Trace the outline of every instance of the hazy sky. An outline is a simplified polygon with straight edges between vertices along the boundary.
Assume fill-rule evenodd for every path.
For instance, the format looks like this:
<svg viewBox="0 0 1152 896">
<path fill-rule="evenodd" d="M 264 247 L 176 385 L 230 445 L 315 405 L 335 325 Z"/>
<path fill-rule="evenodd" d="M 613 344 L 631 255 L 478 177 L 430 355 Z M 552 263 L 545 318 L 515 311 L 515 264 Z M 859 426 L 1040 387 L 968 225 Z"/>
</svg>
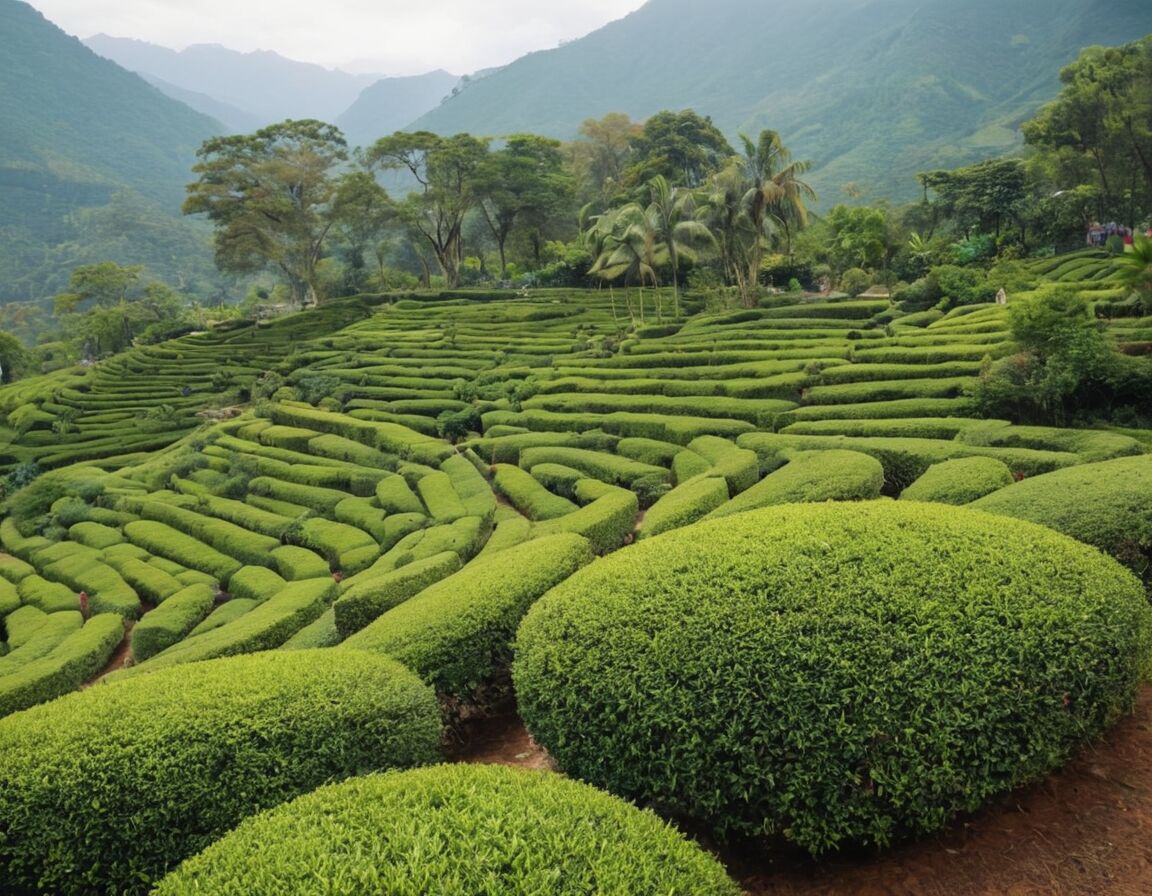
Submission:
<svg viewBox="0 0 1152 896">
<path fill-rule="evenodd" d="M 196 43 L 217 43 L 242 51 L 268 49 L 291 58 L 334 67 L 387 74 L 414 74 L 441 67 L 458 74 L 509 62 L 527 52 L 555 47 L 560 41 L 579 37 L 640 7 L 645 0 L 322 0 L 306 3 L 289 0 L 30 0 L 31 5 L 68 33 L 83 38 L 99 33 L 140 39 L 177 49 Z"/>
</svg>

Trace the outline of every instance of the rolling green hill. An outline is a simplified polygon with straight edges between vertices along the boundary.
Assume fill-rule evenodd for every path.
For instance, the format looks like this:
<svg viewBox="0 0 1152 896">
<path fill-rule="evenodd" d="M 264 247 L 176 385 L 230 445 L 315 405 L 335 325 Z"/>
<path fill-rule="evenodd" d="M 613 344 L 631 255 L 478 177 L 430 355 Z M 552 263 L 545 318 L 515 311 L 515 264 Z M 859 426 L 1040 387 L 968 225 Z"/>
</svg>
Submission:
<svg viewBox="0 0 1152 896">
<path fill-rule="evenodd" d="M 196 150 L 204 139 L 221 130 L 219 123 L 165 96 L 138 77 L 101 58 L 51 24 L 27 4 L 13 0 L 0 0 L 0 121 L 5 122 L 0 130 L 0 301 L 38 298 L 61 290 L 71 265 L 106 258 L 124 262 L 147 262 L 153 272 L 178 282 L 209 275 L 211 262 L 204 230 L 178 219 L 178 209 Z M 159 234 L 162 239 L 144 239 L 143 234 Z M 118 214 L 128 207 L 133 214 Z"/>
<path fill-rule="evenodd" d="M 705 5 L 681 0 L 652 0 L 635 13 L 557 49 L 533 53 L 482 79 L 412 124 L 411 129 L 496 135 L 528 130 L 571 139 L 582 120 L 617 110 L 641 119 L 659 110 L 691 108 L 708 115 L 730 136 L 767 127 L 780 131 L 795 156 L 816 162 L 810 179 L 829 204 L 842 199 L 841 186 L 856 181 L 870 197 L 912 198 L 917 188 L 913 175 L 927 168 L 963 164 L 1007 151 L 1018 145 L 1017 125 L 1058 92 L 1057 72 L 1089 44 L 1122 44 L 1152 31 L 1152 5 L 1101 0 L 805 0 L 723 0 Z"/>
</svg>

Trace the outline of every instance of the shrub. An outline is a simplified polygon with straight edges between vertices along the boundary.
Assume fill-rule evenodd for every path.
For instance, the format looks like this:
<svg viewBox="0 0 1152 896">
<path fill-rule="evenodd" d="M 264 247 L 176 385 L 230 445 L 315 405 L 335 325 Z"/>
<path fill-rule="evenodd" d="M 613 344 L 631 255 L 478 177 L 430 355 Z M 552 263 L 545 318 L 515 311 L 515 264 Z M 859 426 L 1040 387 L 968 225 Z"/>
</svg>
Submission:
<svg viewBox="0 0 1152 896">
<path fill-rule="evenodd" d="M 577 511 L 557 519 L 538 524 L 533 529 L 533 535 L 550 535 L 563 532 L 578 534 L 587 539 L 594 553 L 603 554 L 620 547 L 631 535 L 635 527 L 640 502 L 633 492 L 595 480 L 585 479 L 578 483 L 576 489 L 577 499 L 587 503 Z"/>
<path fill-rule="evenodd" d="M 716 860 L 651 814 L 589 786 L 554 775 L 495 766 L 445 765 L 408 772 L 369 776 L 329 786 L 249 820 L 223 840 L 188 861 L 162 881 L 155 896 L 234 892 L 262 896 L 310 896 L 319 889 L 333 896 L 359 896 L 386 880 L 392 892 L 538 894 L 561 896 L 592 893 L 639 896 L 658 893 L 703 896 L 736 896 L 739 891 Z"/>
<path fill-rule="evenodd" d="M 849 268 L 840 275 L 840 289 L 850 296 L 855 297 L 868 290 L 873 281 L 873 277 L 861 268 Z"/>
<path fill-rule="evenodd" d="M 695 522 L 728 500 L 728 486 L 724 479 L 710 476 L 701 476 L 678 485 L 649 508 L 638 533 L 639 538 L 648 537 Z"/>
<path fill-rule="evenodd" d="M 750 487 L 758 481 L 760 473 L 758 459 L 754 451 L 738 447 L 728 440 L 714 436 L 701 436 L 689 443 L 688 449 L 703 457 L 711 463 L 710 474 L 723 477 L 727 481 L 730 494 L 735 495 Z"/>
<path fill-rule="evenodd" d="M 712 519 L 776 504 L 832 501 L 858 501 L 879 498 L 884 481 L 884 469 L 878 460 L 857 451 L 832 449 L 825 451 L 796 452 L 790 455 L 787 463 L 753 486 L 711 512 L 707 518 Z"/>
<path fill-rule="evenodd" d="M 449 523 L 468 515 L 466 510 L 447 473 L 439 470 L 434 470 L 421 477 L 417 483 L 417 491 L 433 519 L 440 523 Z"/>
<path fill-rule="evenodd" d="M 313 578 L 321 578 L 329 574 L 330 570 L 328 562 L 314 552 L 303 547 L 287 545 L 273 549 L 270 553 L 276 569 L 285 580 L 292 581 Z"/>
<path fill-rule="evenodd" d="M 95 616 L 63 638 L 48 651 L 0 678 L 0 717 L 54 699 L 74 690 L 97 674 L 109 661 L 124 635 L 124 623 L 122 617 L 112 612 Z M 18 650 L 3 659 L 16 656 Z"/>
<path fill-rule="evenodd" d="M 608 483 L 630 487 L 633 481 L 644 476 L 652 475 L 668 478 L 669 474 L 666 469 L 615 455 L 586 449 L 558 447 L 533 447 L 521 451 L 520 466 L 529 469 L 539 463 L 555 463 L 581 470 L 588 475 Z"/>
<path fill-rule="evenodd" d="M 113 673 L 112 677 L 125 677 L 167 666 L 190 663 L 219 657 L 274 649 L 284 643 L 288 638 L 320 616 L 335 594 L 335 582 L 330 578 L 294 582 L 285 587 L 274 597 L 245 610 L 240 617 L 206 631 L 196 633 L 154 656 L 144 663 L 124 671 Z M 238 599 L 229 603 L 241 604 Z"/>
<path fill-rule="evenodd" d="M 215 590 L 206 584 L 195 584 L 186 587 L 171 596 L 160 606 L 146 614 L 133 628 L 131 638 L 131 652 L 134 661 L 139 663 L 169 647 L 182 639 L 212 611 Z"/>
<path fill-rule="evenodd" d="M 494 466 L 494 486 L 512 505 L 529 519 L 534 521 L 554 519 L 576 511 L 578 506 L 566 498 L 554 493 L 535 477 L 535 471 L 531 474 L 515 466 L 507 464 L 498 464 Z M 545 476 L 558 465 L 552 464 L 539 464 L 545 468 Z"/>
<path fill-rule="evenodd" d="M 1152 456 L 1142 455 L 1071 467 L 1020 481 L 979 499 L 972 506 L 990 512 L 1040 523 L 1108 553 L 1129 567 L 1148 583 L 1152 583 Z"/>
<path fill-rule="evenodd" d="M 365 650 L 392 655 L 433 685 L 440 694 L 471 698 L 481 689 L 506 675 L 513 636 L 521 618 L 536 599 L 591 559 L 588 542 L 575 534 L 563 534 L 528 542 L 479 559 L 389 611 L 345 641 L 341 648 Z"/>
<path fill-rule="evenodd" d="M 76 592 L 61 583 L 48 580 L 37 574 L 32 574 L 21 580 L 17 587 L 20 599 L 24 604 L 35 607 L 46 613 L 54 613 L 78 609 L 78 596 Z"/>
<path fill-rule="evenodd" d="M 260 602 L 272 598 L 288 585 L 286 580 L 274 571 L 265 567 L 247 566 L 234 573 L 229 582 L 229 594 L 234 597 L 251 599 Z M 320 575 L 324 575 L 327 571 L 326 565 Z"/>
<path fill-rule="evenodd" d="M 129 541 L 153 554 L 170 559 L 188 568 L 207 572 L 225 584 L 231 575 L 243 565 L 239 561 L 212 548 L 200 541 L 163 523 L 145 520 L 125 524 L 124 532 Z"/>
<path fill-rule="evenodd" d="M 318 517 L 302 520 L 299 528 L 301 545 L 311 549 L 325 557 L 334 568 L 350 575 L 369 566 L 380 555 L 380 546 L 370 534 L 354 526 Z"/>
<path fill-rule="evenodd" d="M 900 494 L 901 499 L 959 505 L 967 504 L 1013 482 L 1013 475 L 1007 465 L 997 459 L 984 457 L 968 457 L 945 461 L 932 465 Z"/>
<path fill-rule="evenodd" d="M 440 731 L 439 712 L 432 694 L 411 673 L 386 658 L 354 652 L 313 651 L 234 658 L 150 674 L 73 694 L 53 703 L 0 720 L 0 816 L 6 820 L 0 855 L 9 886 L 61 894 L 142 893 L 174 863 L 203 848 L 245 817 L 327 782 L 371 770 L 422 764 L 435 759 Z"/>
<path fill-rule="evenodd" d="M 301 629 L 287 640 L 279 649 L 284 650 L 306 650 L 336 646 L 342 640 L 335 626 L 335 613 L 331 607 L 326 610 L 313 622 Z"/>
<path fill-rule="evenodd" d="M 161 604 L 167 597 L 183 589 L 182 583 L 172 575 L 141 559 L 126 556 L 124 559 L 111 561 L 109 563 L 140 596 L 154 604 Z"/>
<path fill-rule="evenodd" d="M 69 527 L 69 538 L 78 543 L 95 549 L 102 550 L 115 544 L 123 542 L 123 537 L 117 529 L 91 521 L 80 521 Z"/>
<path fill-rule="evenodd" d="M 338 632 L 345 638 L 362 629 L 385 612 L 405 601 L 434 583 L 459 570 L 462 564 L 459 555 L 452 551 L 444 551 L 424 559 L 412 562 L 398 569 L 367 577 L 357 576 L 335 602 L 335 624 Z"/>
<path fill-rule="evenodd" d="M 377 483 L 375 491 L 376 497 L 381 507 L 386 513 L 393 514 L 415 513 L 424 514 L 425 509 L 420 500 L 401 476 L 393 475 L 385 478 Z"/>
<path fill-rule="evenodd" d="M 1042 527 L 937 504 L 872 503 L 783 506 L 669 532 L 597 562 L 554 589 L 531 610 L 518 632 L 514 677 L 519 706 L 530 731 L 568 773 L 629 799 L 653 802 L 669 813 L 699 820 L 720 834 L 780 835 L 815 853 L 848 843 L 878 844 L 940 827 L 956 813 L 973 810 L 991 796 L 1047 774 L 1131 708 L 1152 651 L 1152 615 L 1139 582 L 1113 560 Z"/>
</svg>

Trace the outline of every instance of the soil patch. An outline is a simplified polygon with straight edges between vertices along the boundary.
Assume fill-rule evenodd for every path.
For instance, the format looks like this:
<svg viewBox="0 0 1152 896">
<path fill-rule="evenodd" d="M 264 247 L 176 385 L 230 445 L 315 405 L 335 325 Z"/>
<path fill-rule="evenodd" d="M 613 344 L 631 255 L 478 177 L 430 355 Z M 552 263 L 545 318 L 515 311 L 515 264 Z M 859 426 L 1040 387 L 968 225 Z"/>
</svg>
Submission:
<svg viewBox="0 0 1152 896">
<path fill-rule="evenodd" d="M 959 819 L 939 834 L 871 856 L 832 856 L 818 862 L 797 854 L 728 853 L 723 859 L 750 896 L 1145 896 L 1152 893 L 1152 687 L 1144 687 L 1134 714 L 1120 722 L 1105 738 L 1079 756 L 1067 768 L 1043 781 L 1000 798 L 979 813 Z M 555 769 L 549 755 L 530 738 L 518 716 L 512 712 L 468 723 L 455 761 L 493 763 L 537 769 Z"/>
</svg>

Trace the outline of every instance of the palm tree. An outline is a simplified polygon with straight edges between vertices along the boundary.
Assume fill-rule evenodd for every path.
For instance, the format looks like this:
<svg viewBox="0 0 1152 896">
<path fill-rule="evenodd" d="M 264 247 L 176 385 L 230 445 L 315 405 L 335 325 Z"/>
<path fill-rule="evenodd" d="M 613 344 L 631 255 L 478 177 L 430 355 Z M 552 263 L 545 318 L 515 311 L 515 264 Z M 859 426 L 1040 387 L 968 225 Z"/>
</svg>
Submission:
<svg viewBox="0 0 1152 896">
<path fill-rule="evenodd" d="M 1120 266 L 1119 278 L 1124 284 L 1134 288 L 1140 302 L 1146 309 L 1152 306 L 1152 238 L 1137 233 L 1133 239 L 1133 244 L 1124 254 L 1117 259 Z"/>
<path fill-rule="evenodd" d="M 658 286 L 656 271 L 662 246 L 658 242 L 646 210 L 633 202 L 589 219 L 591 226 L 585 231 L 587 244 L 592 248 L 595 259 L 589 272 L 609 282 L 623 276 L 625 284 L 640 281 L 640 322 L 644 323 L 643 288 L 646 281 Z"/>
<path fill-rule="evenodd" d="M 666 260 L 671 270 L 675 316 L 678 320 L 681 314 L 679 284 L 679 263 L 681 258 L 690 254 L 692 245 L 715 242 L 711 230 L 702 222 L 695 218 L 695 197 L 691 192 L 682 188 L 672 188 L 664 175 L 657 175 L 648 182 L 651 200 L 645 212 L 654 238 L 660 244 L 662 259 Z"/>
</svg>

